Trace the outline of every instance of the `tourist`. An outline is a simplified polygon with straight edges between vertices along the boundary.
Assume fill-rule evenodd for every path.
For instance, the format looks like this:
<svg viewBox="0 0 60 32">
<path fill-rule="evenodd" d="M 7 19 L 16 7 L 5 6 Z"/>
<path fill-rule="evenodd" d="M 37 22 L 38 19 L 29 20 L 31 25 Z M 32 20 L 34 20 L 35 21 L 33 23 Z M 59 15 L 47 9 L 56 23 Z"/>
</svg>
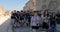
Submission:
<svg viewBox="0 0 60 32">
<path fill-rule="evenodd" d="M 47 20 L 44 16 L 42 26 L 43 31 L 48 31 L 49 28 L 48 19 Z"/>
<path fill-rule="evenodd" d="M 48 32 L 49 27 L 49 23 L 48 18 L 46 13 L 44 13 L 41 18 L 42 18 L 42 31 L 44 32 Z"/>
<path fill-rule="evenodd" d="M 16 12 L 14 12 L 16 11 L 12 12 L 11 16 L 12 22 L 14 25 L 16 21 Z"/>
<path fill-rule="evenodd" d="M 31 20 L 30 22 L 31 18 L 30 13 L 27 12 L 26 14 L 26 18 L 28 23 L 27 22 L 27 26 L 31 26 L 30 25 Z"/>
<path fill-rule="evenodd" d="M 11 24 L 12 25 L 13 25 L 15 20 L 14 13 L 13 11 L 11 15 L 11 21 L 12 19 Z"/>
<path fill-rule="evenodd" d="M 20 13 L 20 25 L 23 26 L 24 22 L 24 15 L 22 10 Z"/>
<path fill-rule="evenodd" d="M 50 32 L 56 32 L 56 26 L 55 15 L 53 13 L 51 17 L 50 15 Z"/>
<path fill-rule="evenodd" d="M 35 10 L 34 14 L 35 15 L 31 17 L 31 22 L 30 26 L 32 27 L 32 31 L 34 32 L 38 32 L 36 31 L 38 30 L 40 25 L 39 26 L 40 22 L 40 18 Z"/>
</svg>

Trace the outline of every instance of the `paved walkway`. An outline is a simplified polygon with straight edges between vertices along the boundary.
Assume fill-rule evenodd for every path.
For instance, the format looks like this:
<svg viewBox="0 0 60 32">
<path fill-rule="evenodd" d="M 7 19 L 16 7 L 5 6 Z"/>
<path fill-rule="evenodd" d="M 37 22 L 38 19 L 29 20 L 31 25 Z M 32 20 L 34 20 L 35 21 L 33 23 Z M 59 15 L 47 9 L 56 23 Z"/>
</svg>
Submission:
<svg viewBox="0 0 60 32">
<path fill-rule="evenodd" d="M 18 32 L 31 32 L 31 28 L 30 28 L 26 26 L 27 27 L 23 27 L 17 28 L 13 31 Z M 57 32 L 60 32 L 60 24 L 58 25 L 57 23 Z M 39 29 L 38 32 L 41 32 L 41 29 Z"/>
<path fill-rule="evenodd" d="M 0 16 L 0 32 L 12 32 L 12 26 L 11 28 L 10 24 L 11 18 L 10 20 L 9 16 L 3 17 L 5 16 Z M 25 26 L 23 27 L 22 27 L 14 29 L 15 32 L 30 32 L 31 30 L 32 29 L 26 26 Z M 60 24 L 56 26 L 58 27 L 57 28 L 58 32 L 60 32 Z M 41 32 L 40 28 L 38 31 Z"/>
<path fill-rule="evenodd" d="M 28 27 L 19 27 L 21 28 L 17 28 L 13 31 L 18 32 L 30 32 L 30 28 Z"/>
<path fill-rule="evenodd" d="M 19 28 L 16 28 L 14 32 L 32 32 L 31 28 L 27 27 L 23 27 Z M 40 28 L 38 31 L 41 32 Z"/>
<path fill-rule="evenodd" d="M 8 16 L 4 17 L 6 16 L 0 16 L 0 32 L 12 32 L 10 24 L 10 17 Z"/>
</svg>

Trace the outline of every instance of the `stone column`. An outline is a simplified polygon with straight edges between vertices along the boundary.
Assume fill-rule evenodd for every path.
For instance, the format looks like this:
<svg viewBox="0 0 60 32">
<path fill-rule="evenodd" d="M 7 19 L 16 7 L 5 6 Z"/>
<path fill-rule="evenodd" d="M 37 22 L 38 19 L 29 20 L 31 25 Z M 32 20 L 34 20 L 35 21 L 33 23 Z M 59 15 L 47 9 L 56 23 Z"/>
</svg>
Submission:
<svg viewBox="0 0 60 32">
<path fill-rule="evenodd" d="M 36 8 L 37 0 L 33 0 L 33 7 L 34 5 L 33 10 L 36 11 Z"/>
</svg>

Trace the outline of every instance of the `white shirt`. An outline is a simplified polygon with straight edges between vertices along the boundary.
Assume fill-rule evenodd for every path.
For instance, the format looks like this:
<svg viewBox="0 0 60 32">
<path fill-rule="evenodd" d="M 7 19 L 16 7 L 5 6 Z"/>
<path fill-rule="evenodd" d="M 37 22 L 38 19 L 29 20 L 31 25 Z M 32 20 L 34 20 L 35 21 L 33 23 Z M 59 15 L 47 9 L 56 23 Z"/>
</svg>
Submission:
<svg viewBox="0 0 60 32">
<path fill-rule="evenodd" d="M 38 16 L 33 16 L 32 18 L 31 16 L 32 26 L 37 26 L 37 24 L 39 24 L 40 17 Z"/>
<path fill-rule="evenodd" d="M 46 17 L 42 17 L 43 22 L 48 23 L 48 19 Z"/>
</svg>

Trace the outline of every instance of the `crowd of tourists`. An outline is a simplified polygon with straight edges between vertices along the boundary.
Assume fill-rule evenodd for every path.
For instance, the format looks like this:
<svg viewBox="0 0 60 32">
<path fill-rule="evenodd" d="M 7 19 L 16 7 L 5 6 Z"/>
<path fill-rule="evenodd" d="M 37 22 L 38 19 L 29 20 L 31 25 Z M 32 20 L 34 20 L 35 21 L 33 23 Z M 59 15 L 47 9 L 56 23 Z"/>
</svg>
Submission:
<svg viewBox="0 0 60 32">
<path fill-rule="evenodd" d="M 56 29 L 57 19 L 56 21 L 57 17 L 54 13 L 48 14 L 45 10 L 42 15 L 40 12 L 40 15 L 37 11 L 33 11 L 33 14 L 26 12 L 28 13 L 26 13 L 22 11 L 21 12 L 19 11 L 15 12 L 17 11 L 13 12 L 12 11 L 11 18 L 13 21 L 11 21 L 13 26 L 13 27 L 17 28 L 15 27 L 20 27 L 24 26 L 25 23 L 26 25 L 26 26 L 30 27 L 30 29 L 31 27 L 33 32 L 37 32 L 39 28 L 42 28 L 42 31 L 51 32 L 56 32 L 57 30 Z"/>
</svg>

